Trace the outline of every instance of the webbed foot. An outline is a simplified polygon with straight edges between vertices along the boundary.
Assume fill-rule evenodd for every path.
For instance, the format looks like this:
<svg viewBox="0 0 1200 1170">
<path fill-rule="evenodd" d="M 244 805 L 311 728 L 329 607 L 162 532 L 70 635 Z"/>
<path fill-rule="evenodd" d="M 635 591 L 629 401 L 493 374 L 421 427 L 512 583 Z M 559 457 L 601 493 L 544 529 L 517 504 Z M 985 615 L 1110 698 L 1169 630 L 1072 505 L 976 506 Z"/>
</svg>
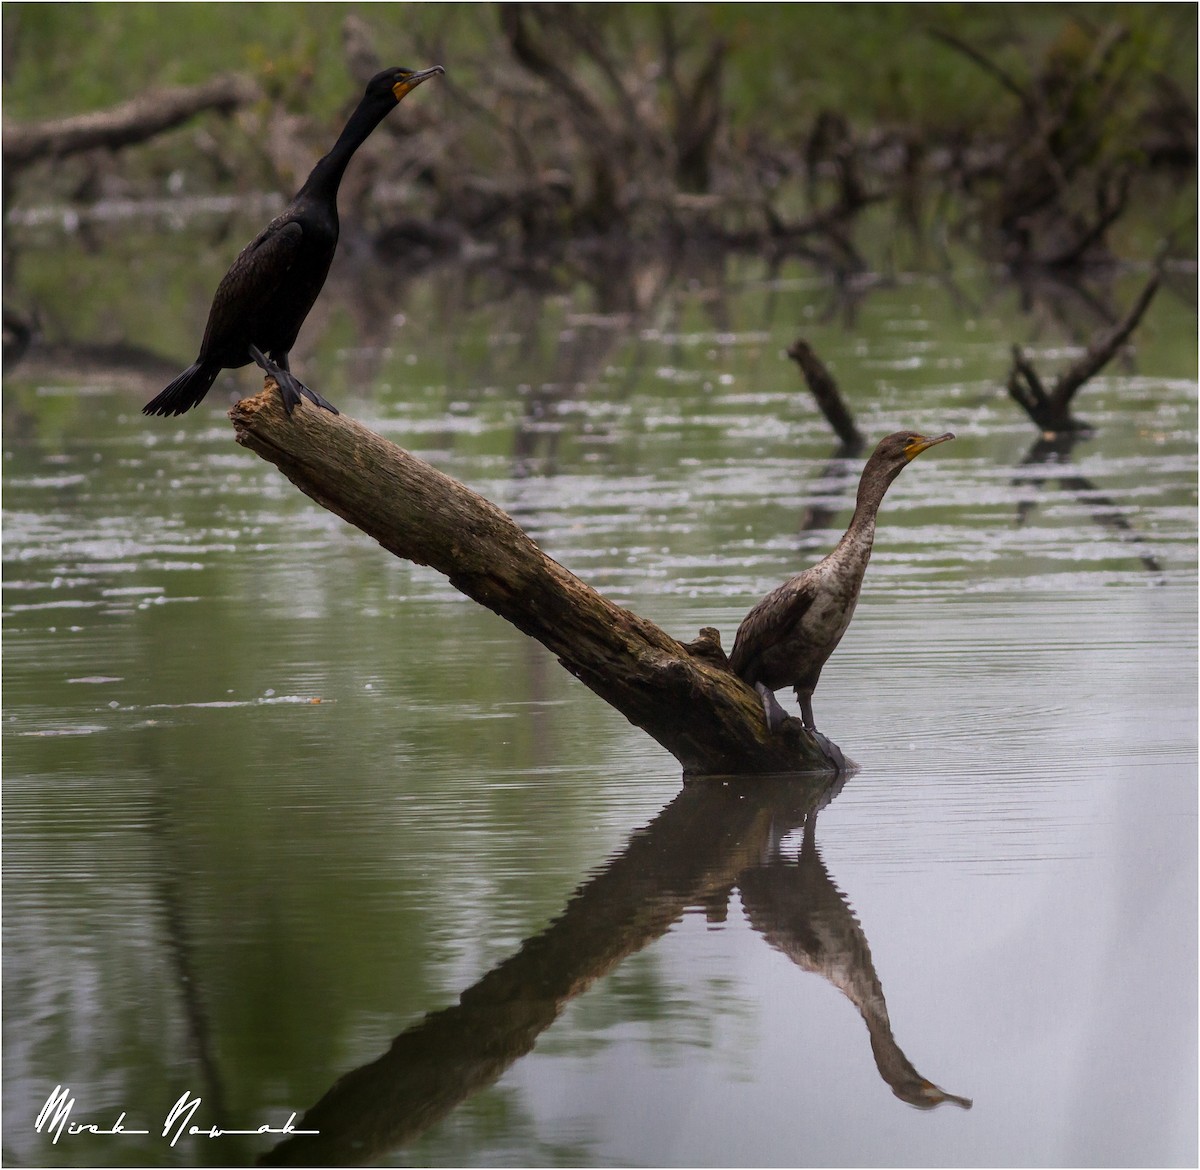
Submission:
<svg viewBox="0 0 1200 1170">
<path fill-rule="evenodd" d="M 304 384 L 289 372 L 280 369 L 272 373 L 280 389 L 286 413 L 290 416 L 303 395 L 315 405 L 336 415 L 340 412 L 321 395 Z"/>
<path fill-rule="evenodd" d="M 777 732 L 788 715 L 777 701 L 772 691 L 761 682 L 755 684 L 755 688 L 761 699 L 768 728 L 772 733 Z"/>
<path fill-rule="evenodd" d="M 275 380 L 279 388 L 286 413 L 290 416 L 303 397 L 307 398 L 315 405 L 336 415 L 340 413 L 330 402 L 296 378 L 284 364 L 269 360 L 257 347 L 251 346 L 250 353 L 256 363 Z"/>
<path fill-rule="evenodd" d="M 810 728 L 810 733 L 824 754 L 835 766 L 839 773 L 845 773 L 848 769 L 848 764 L 842 751 L 839 746 L 815 729 Z"/>
</svg>

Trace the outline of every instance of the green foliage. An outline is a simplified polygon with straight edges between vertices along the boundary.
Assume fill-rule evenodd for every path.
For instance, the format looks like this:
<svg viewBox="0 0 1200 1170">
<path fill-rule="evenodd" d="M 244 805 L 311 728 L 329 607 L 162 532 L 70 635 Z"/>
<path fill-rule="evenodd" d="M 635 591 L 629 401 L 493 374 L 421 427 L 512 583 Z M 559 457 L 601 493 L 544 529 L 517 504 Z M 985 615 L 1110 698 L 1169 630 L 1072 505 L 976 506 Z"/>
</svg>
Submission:
<svg viewBox="0 0 1200 1170">
<path fill-rule="evenodd" d="M 4 6 L 4 36 L 10 47 L 5 59 L 5 95 L 11 117 L 47 117 L 98 108 L 126 99 L 153 85 L 197 83 L 221 72 L 246 71 L 292 103 L 321 112 L 336 109 L 345 99 L 345 69 L 340 50 L 340 28 L 347 9 L 337 4 L 228 4 L 17 4 Z"/>
<path fill-rule="evenodd" d="M 1196 86 L 1196 8 L 1185 4 L 1076 4 L 1069 7 L 1034 4 L 715 4 L 705 5 L 580 5 L 579 12 L 596 28 L 617 61 L 637 69 L 658 65 L 661 29 L 670 26 L 681 53 L 704 53 L 715 36 L 730 44 L 726 97 L 734 124 L 776 135 L 804 127 L 821 108 L 836 108 L 855 121 L 914 123 L 933 129 L 987 125 L 1011 110 L 995 80 L 968 59 L 929 34 L 943 30 L 980 49 L 1016 78 L 1030 77 L 1048 53 L 1070 41 L 1072 27 L 1094 30 L 1119 22 L 1131 32 L 1124 53 L 1127 68 L 1146 75 L 1161 73 L 1187 94 Z M 289 105 L 331 116 L 347 99 L 341 28 L 348 14 L 360 14 L 378 35 L 377 51 L 389 61 L 402 62 L 436 49 L 460 84 L 470 84 L 470 63 L 495 50 L 497 23 L 493 6 L 464 4 L 364 6 L 329 4 L 9 4 L 3 7 L 5 97 L 10 118 L 46 117 L 104 107 L 155 84 L 196 82 L 228 69 L 252 72 Z"/>
</svg>

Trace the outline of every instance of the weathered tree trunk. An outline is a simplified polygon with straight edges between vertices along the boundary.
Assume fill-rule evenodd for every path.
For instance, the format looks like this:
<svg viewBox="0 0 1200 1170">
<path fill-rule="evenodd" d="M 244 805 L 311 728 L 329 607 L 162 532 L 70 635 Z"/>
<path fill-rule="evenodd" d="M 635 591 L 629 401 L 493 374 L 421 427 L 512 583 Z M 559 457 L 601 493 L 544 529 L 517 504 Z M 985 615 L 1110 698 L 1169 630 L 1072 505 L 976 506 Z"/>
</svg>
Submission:
<svg viewBox="0 0 1200 1170">
<path fill-rule="evenodd" d="M 369 534 L 392 554 L 442 571 L 456 588 L 544 644 L 569 671 L 672 753 L 682 763 L 686 776 L 794 771 L 836 771 L 846 766 L 839 749 L 792 718 L 775 735 L 768 732 L 758 696 L 727 669 L 715 631 L 705 631 L 698 641 L 685 647 L 653 623 L 609 601 L 549 557 L 507 514 L 479 495 L 351 419 L 301 404 L 289 419 L 271 379 L 264 392 L 238 403 L 230 412 L 239 442 L 274 464 L 311 498 Z"/>
</svg>

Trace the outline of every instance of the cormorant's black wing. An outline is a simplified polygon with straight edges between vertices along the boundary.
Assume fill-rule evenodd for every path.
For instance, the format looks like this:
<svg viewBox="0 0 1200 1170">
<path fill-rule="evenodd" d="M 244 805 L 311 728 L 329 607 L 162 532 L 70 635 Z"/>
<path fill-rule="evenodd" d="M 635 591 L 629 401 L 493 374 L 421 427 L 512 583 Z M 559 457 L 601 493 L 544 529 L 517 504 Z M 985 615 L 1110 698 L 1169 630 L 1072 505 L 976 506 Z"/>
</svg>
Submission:
<svg viewBox="0 0 1200 1170">
<path fill-rule="evenodd" d="M 275 220 L 241 251 L 220 283 L 214 296 L 201 348 L 202 355 L 212 347 L 217 350 L 223 349 L 226 339 L 238 337 L 247 331 L 248 322 L 255 318 L 257 309 L 267 307 L 301 256 L 304 234 L 303 226 L 295 220 Z"/>
</svg>

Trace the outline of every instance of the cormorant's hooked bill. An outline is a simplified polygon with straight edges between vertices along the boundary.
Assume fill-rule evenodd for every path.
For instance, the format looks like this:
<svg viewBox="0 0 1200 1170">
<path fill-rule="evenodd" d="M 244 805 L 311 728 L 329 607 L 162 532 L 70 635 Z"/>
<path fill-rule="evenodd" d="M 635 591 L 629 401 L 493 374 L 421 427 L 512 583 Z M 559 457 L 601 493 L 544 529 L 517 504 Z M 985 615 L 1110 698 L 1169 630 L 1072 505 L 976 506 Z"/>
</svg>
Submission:
<svg viewBox="0 0 1200 1170">
<path fill-rule="evenodd" d="M 200 404 L 221 370 L 239 368 L 253 361 L 276 381 L 289 416 L 302 397 L 331 412 L 338 413 L 328 401 L 300 381 L 290 370 L 289 355 L 302 325 L 324 285 L 336 248 L 339 231 L 337 194 L 345 169 L 357 149 L 404 96 L 430 77 L 445 73 L 442 65 L 420 70 L 394 66 L 374 75 L 334 146 L 316 165 L 290 204 L 240 253 L 216 289 L 197 360 L 142 409 L 146 415 L 177 416 Z"/>
<path fill-rule="evenodd" d="M 910 461 L 923 452 L 933 446 L 955 438 L 954 433 L 945 433 L 937 437 L 929 438 L 918 435 L 912 435 L 905 447 L 905 458 Z"/>
<path fill-rule="evenodd" d="M 430 77 L 446 73 L 442 65 L 435 65 L 427 69 L 419 71 L 414 71 L 401 68 L 393 71 L 393 75 L 400 74 L 395 78 L 392 88 L 397 103 L 408 93 Z"/>
</svg>

